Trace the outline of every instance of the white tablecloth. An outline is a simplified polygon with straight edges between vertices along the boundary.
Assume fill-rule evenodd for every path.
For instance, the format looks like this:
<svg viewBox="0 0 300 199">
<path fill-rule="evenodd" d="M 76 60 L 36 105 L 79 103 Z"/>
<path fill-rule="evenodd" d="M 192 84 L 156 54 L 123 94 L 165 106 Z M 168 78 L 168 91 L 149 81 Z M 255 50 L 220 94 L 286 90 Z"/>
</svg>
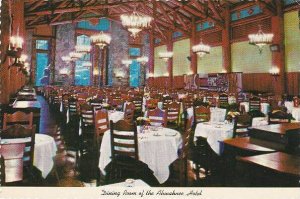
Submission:
<svg viewBox="0 0 300 199">
<path fill-rule="evenodd" d="M 154 172 L 154 175 L 160 183 L 164 183 L 168 179 L 169 175 L 169 165 L 173 162 L 178 158 L 178 149 L 181 148 L 182 142 L 182 138 L 179 132 L 168 128 L 163 128 L 158 131 L 149 131 L 144 133 L 138 133 L 138 140 L 139 160 L 147 164 L 150 169 Z M 104 168 L 111 162 L 111 150 L 110 133 L 108 129 L 104 134 L 101 146 L 100 153 L 99 167 L 102 173 L 105 174 Z M 159 136 L 155 136 L 158 132 Z M 137 131 L 139 132 L 139 126 Z M 172 134 L 174 135 L 167 135 Z"/>
<path fill-rule="evenodd" d="M 215 153 L 219 155 L 222 153 L 220 145 L 220 142 L 224 141 L 224 140 L 232 138 L 233 134 L 233 124 L 226 124 L 221 122 L 219 123 L 215 123 L 203 122 L 205 123 L 201 123 L 197 124 L 195 131 L 194 137 L 194 141 L 196 141 L 198 137 L 202 137 L 207 138 L 207 141 L 210 146 L 214 151 Z"/>
<path fill-rule="evenodd" d="M 268 113 L 270 110 L 270 104 L 268 103 L 261 103 L 261 112 L 265 114 L 266 115 L 268 115 Z M 240 105 L 241 106 L 243 105 L 245 107 L 245 111 L 248 112 L 249 112 L 249 102 L 241 102 Z"/>
<path fill-rule="evenodd" d="M 287 109 L 288 114 L 289 113 L 292 113 L 293 108 L 294 110 L 294 105 L 293 101 L 286 101 L 285 100 L 284 105 Z"/>
<path fill-rule="evenodd" d="M 139 179 L 137 179 L 132 183 L 132 187 L 151 187 L 148 184 L 143 181 Z M 101 186 L 102 187 L 128 187 L 126 182 L 119 182 L 121 183 L 117 183 Z"/>
<path fill-rule="evenodd" d="M 252 127 L 259 126 L 260 126 L 268 125 L 268 117 L 256 117 L 252 119 Z"/>
<path fill-rule="evenodd" d="M 293 111 L 291 112 L 293 117 L 296 121 L 300 121 L 300 107 L 295 107 L 291 110 Z"/>
<path fill-rule="evenodd" d="M 120 120 L 124 119 L 124 112 L 119 111 L 109 110 L 108 113 L 109 121 L 111 120 L 115 123 Z"/>
<path fill-rule="evenodd" d="M 52 169 L 54 165 L 53 157 L 57 156 L 56 155 L 57 147 L 54 139 L 50 136 L 42 134 L 37 134 L 36 133 L 35 138 L 34 160 L 33 165 L 41 171 L 43 179 L 44 177 L 45 179 Z M 1 144 L 8 143 L 14 143 L 27 142 L 31 140 L 29 139 L 19 138 L 21 139 L 3 139 L 1 140 Z"/>
</svg>

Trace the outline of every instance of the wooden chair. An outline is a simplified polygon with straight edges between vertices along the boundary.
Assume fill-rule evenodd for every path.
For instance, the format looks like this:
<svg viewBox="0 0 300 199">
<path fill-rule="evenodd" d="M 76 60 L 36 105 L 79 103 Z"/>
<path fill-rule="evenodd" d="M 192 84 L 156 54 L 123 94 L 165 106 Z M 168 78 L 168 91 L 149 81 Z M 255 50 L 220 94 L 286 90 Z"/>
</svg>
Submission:
<svg viewBox="0 0 300 199">
<path fill-rule="evenodd" d="M 261 105 L 260 98 L 258 97 L 253 97 L 249 99 L 249 111 L 255 111 L 253 110 L 257 111 L 260 111 L 261 109 Z"/>
<path fill-rule="evenodd" d="M 195 125 L 202 122 L 206 122 L 210 120 L 210 109 L 209 107 L 201 106 L 194 106 L 194 121 L 195 119 L 194 123 Z"/>
<path fill-rule="evenodd" d="M 228 94 L 226 93 L 221 93 L 219 96 L 219 107 L 222 108 L 227 108 L 228 104 Z"/>
<path fill-rule="evenodd" d="M 140 169 L 136 163 L 139 159 L 138 150 L 138 141 L 136 123 L 129 123 L 124 120 L 121 120 L 115 123 L 110 120 L 111 151 L 111 155 L 112 163 L 106 176 L 106 181 L 111 181 L 123 179 L 127 177 L 130 172 L 133 178 L 136 178 L 136 175 Z"/>
<path fill-rule="evenodd" d="M 146 101 L 146 109 L 148 110 L 152 110 L 156 108 L 157 108 L 159 100 L 157 99 L 149 99 L 147 100 Z"/>
<path fill-rule="evenodd" d="M 134 97 L 133 96 L 132 102 L 134 103 L 135 107 L 135 117 L 137 117 L 141 115 L 142 113 L 143 97 L 138 95 Z"/>
<path fill-rule="evenodd" d="M 5 162 L 3 155 L 0 155 L 0 186 L 5 186 L 5 164 L 4 160 Z"/>
<path fill-rule="evenodd" d="M 90 100 L 89 104 L 90 102 L 90 104 L 93 108 L 94 112 L 103 108 L 102 106 L 103 100 L 101 99 L 96 98 L 91 100 Z"/>
<path fill-rule="evenodd" d="M 32 128 L 33 126 L 33 112 L 27 113 L 19 111 L 12 113 L 4 113 L 3 122 L 3 128 L 4 130 L 8 128 L 8 127 L 16 124 L 20 124 L 29 127 L 27 128 Z"/>
<path fill-rule="evenodd" d="M 150 119 L 150 125 L 155 126 L 161 126 L 166 127 L 167 125 L 167 116 L 166 112 L 158 108 L 157 108 L 153 110 L 149 110 L 148 113 L 147 117 Z"/>
<path fill-rule="evenodd" d="M 167 118 L 167 122 L 170 123 L 175 123 L 177 126 L 178 128 L 180 125 L 180 119 L 179 121 L 180 113 L 180 103 L 176 102 L 172 102 L 168 104 L 166 108 Z"/>
<path fill-rule="evenodd" d="M 167 109 L 167 105 L 173 101 L 173 100 L 170 96 L 167 96 L 163 97 L 163 110 Z"/>
<path fill-rule="evenodd" d="M 276 110 L 278 111 L 269 112 L 268 115 L 268 124 L 275 124 L 286 123 L 290 123 L 291 121 L 292 115 L 281 110 Z"/>
<path fill-rule="evenodd" d="M 80 116 L 81 126 L 80 126 L 82 134 L 81 133 L 80 140 L 81 145 L 80 148 L 80 152 L 81 154 L 85 154 L 93 150 L 95 145 L 94 139 L 95 137 L 94 132 L 95 134 L 94 126 L 95 128 L 94 121 L 94 113 L 92 108 L 93 107 L 87 104 L 82 104 L 80 107 Z"/>
<path fill-rule="evenodd" d="M 179 169 L 180 176 L 179 181 L 181 186 L 185 186 L 187 185 L 188 175 L 188 167 L 187 169 L 188 163 L 189 145 L 191 137 L 192 132 L 192 128 L 194 119 L 192 116 L 191 118 L 187 120 L 185 129 L 184 133 L 182 137 L 183 139 L 182 148 L 179 155 L 180 164 Z"/>
<path fill-rule="evenodd" d="M 76 98 L 70 98 L 68 101 L 68 105 L 69 113 L 70 117 L 75 116 L 77 116 L 79 111 L 78 110 L 78 103 Z"/>
<path fill-rule="evenodd" d="M 27 175 L 31 175 L 32 170 L 33 166 L 34 149 L 35 143 L 35 125 L 31 128 L 25 128 L 24 126 L 17 124 L 16 124 L 2 131 L 1 138 L 4 139 L 26 138 L 28 138 L 28 141 L 24 141 L 25 147 L 25 149 L 23 155 L 23 166 Z"/>
<path fill-rule="evenodd" d="M 299 99 L 296 95 L 293 99 L 294 107 L 299 107 Z"/>
<path fill-rule="evenodd" d="M 96 111 L 94 116 L 95 130 L 96 134 L 100 136 L 103 136 L 104 132 L 108 130 L 109 128 L 108 112 L 105 110 L 100 110 Z"/>
<path fill-rule="evenodd" d="M 125 104 L 124 119 L 125 120 L 130 123 L 132 123 L 134 118 L 135 107 L 134 103 L 130 102 Z"/>
<path fill-rule="evenodd" d="M 193 97 L 188 96 L 187 98 L 183 98 L 183 99 L 182 103 L 183 101 L 183 106 L 184 110 L 189 109 L 187 108 L 193 107 L 194 101 Z"/>
<path fill-rule="evenodd" d="M 248 127 L 251 127 L 252 125 L 252 117 L 250 115 L 246 114 L 243 115 L 239 115 L 234 118 L 233 138 L 238 137 L 244 137 L 248 136 Z"/>
</svg>

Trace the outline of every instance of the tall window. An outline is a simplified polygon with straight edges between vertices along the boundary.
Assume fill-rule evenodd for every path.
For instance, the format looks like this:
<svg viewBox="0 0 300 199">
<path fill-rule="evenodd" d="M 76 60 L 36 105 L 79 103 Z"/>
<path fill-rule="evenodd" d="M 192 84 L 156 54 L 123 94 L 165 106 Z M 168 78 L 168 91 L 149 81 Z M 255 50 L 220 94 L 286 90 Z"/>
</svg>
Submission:
<svg viewBox="0 0 300 199">
<path fill-rule="evenodd" d="M 130 66 L 130 86 L 133 87 L 139 87 L 140 85 L 140 63 L 135 60 L 133 60 L 132 64 Z"/>
<path fill-rule="evenodd" d="M 49 40 L 36 40 L 36 69 L 35 76 L 36 74 L 35 81 L 35 85 L 38 86 L 48 85 L 49 83 L 49 78 L 50 80 L 49 74 L 47 71 L 47 70 L 49 63 Z"/>
<path fill-rule="evenodd" d="M 75 85 L 81 85 L 85 86 L 90 85 L 90 81 L 91 67 L 90 65 L 91 61 L 91 55 L 92 54 L 88 53 L 85 55 L 80 59 L 76 61 L 75 66 Z M 81 36 L 77 36 L 77 45 L 90 45 L 91 43 L 90 39 L 88 36 L 84 35 L 79 35 Z"/>
</svg>

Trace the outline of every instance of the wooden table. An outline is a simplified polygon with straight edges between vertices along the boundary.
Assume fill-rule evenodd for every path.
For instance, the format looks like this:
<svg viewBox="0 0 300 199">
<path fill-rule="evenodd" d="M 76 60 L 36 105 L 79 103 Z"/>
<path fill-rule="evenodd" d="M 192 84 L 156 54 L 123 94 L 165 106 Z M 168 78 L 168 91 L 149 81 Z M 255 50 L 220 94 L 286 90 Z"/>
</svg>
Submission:
<svg viewBox="0 0 300 199">
<path fill-rule="evenodd" d="M 284 123 L 282 124 L 275 124 L 250 128 L 249 132 L 249 136 L 256 139 L 260 140 L 263 142 L 265 142 L 264 146 L 268 148 L 272 148 L 273 149 L 290 153 L 294 153 L 295 149 L 299 146 L 300 142 L 300 123 Z"/>
<path fill-rule="evenodd" d="M 268 175 L 268 171 L 270 176 L 270 180 L 275 180 L 275 175 L 279 174 L 281 179 L 278 180 L 281 181 L 287 180 L 289 183 L 299 185 L 300 169 L 300 157 L 298 156 L 288 154 L 280 152 L 274 152 L 276 153 L 272 153 L 254 156 L 246 157 L 239 157 L 238 160 L 245 163 L 253 166 L 258 168 L 258 170 L 256 170 L 258 176 L 264 177 L 266 177 L 262 175 Z M 260 172 L 262 168 L 266 172 Z"/>
</svg>

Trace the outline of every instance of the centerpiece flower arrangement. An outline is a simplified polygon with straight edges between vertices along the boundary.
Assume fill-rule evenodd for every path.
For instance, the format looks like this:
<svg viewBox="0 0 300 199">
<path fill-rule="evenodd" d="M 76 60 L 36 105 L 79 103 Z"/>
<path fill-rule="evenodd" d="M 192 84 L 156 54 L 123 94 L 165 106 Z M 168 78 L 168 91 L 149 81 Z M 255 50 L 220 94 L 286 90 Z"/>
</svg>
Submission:
<svg viewBox="0 0 300 199">
<path fill-rule="evenodd" d="M 236 111 L 229 111 L 227 114 L 227 118 L 226 119 L 231 122 L 232 122 L 235 117 L 239 115 L 240 115 L 240 113 Z"/>
<path fill-rule="evenodd" d="M 139 117 L 135 120 L 137 121 L 137 125 L 143 126 L 149 123 L 150 121 L 150 119 L 146 117 Z"/>
</svg>

